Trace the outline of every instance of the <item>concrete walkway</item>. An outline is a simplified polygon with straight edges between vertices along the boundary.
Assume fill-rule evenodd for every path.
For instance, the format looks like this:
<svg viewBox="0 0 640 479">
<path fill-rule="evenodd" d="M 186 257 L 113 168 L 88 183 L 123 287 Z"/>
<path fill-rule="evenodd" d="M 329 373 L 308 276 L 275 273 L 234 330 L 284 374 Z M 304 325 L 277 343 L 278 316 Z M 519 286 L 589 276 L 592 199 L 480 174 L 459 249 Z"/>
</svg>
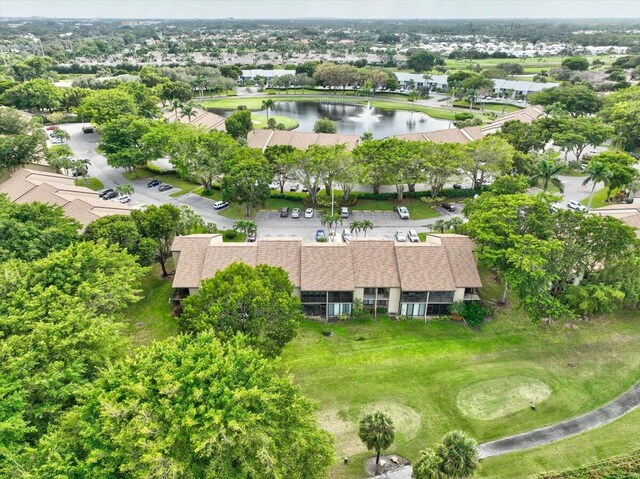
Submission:
<svg viewBox="0 0 640 479">
<path fill-rule="evenodd" d="M 612 401 L 597 409 L 583 415 L 549 426 L 482 444 L 478 446 L 479 458 L 485 458 L 509 453 L 538 446 L 549 444 L 607 424 L 615 420 L 640 406 L 640 380 L 633 387 Z"/>
</svg>

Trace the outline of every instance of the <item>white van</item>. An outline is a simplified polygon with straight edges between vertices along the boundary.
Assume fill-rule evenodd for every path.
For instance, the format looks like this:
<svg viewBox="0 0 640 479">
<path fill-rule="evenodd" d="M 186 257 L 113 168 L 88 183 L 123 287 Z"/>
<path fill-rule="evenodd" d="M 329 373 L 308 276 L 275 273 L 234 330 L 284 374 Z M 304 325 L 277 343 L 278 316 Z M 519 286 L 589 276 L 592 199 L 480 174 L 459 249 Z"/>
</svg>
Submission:
<svg viewBox="0 0 640 479">
<path fill-rule="evenodd" d="M 341 207 L 340 210 L 340 214 L 341 218 L 346 219 L 350 218 L 349 217 L 349 211 L 347 207 Z"/>
</svg>

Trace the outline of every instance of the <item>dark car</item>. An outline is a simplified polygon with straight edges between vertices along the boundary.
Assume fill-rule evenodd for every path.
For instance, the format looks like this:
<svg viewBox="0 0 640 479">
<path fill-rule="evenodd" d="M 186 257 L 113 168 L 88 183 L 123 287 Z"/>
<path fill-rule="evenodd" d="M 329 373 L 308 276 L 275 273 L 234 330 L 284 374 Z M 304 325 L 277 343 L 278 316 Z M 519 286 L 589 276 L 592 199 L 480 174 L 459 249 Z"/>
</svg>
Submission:
<svg viewBox="0 0 640 479">
<path fill-rule="evenodd" d="M 164 183 L 160 185 L 159 184 L 158 190 L 161 191 L 166 191 L 174 188 L 174 186 L 170 184 Z"/>
<path fill-rule="evenodd" d="M 316 241 L 321 242 L 322 242 L 326 241 L 326 237 L 325 232 L 323 229 L 318 229 L 316 232 Z"/>
<path fill-rule="evenodd" d="M 82 127 L 82 131 L 85 135 L 86 134 L 94 133 L 95 131 L 94 127 L 91 125 L 86 126 Z"/>
<path fill-rule="evenodd" d="M 251 232 L 247 235 L 247 239 L 246 237 L 247 242 L 255 242 L 257 237 L 256 232 Z"/>
<path fill-rule="evenodd" d="M 441 207 L 446 210 L 451 212 L 455 212 L 456 210 L 455 205 L 454 205 L 450 203 L 442 203 Z"/>
<path fill-rule="evenodd" d="M 147 187 L 152 188 L 150 187 L 154 187 L 160 185 L 161 181 L 157 179 L 153 179 L 147 183 Z"/>
<path fill-rule="evenodd" d="M 453 188 L 456 189 L 462 189 L 462 184 L 456 183 L 457 184 L 453 184 Z"/>
<path fill-rule="evenodd" d="M 114 192 L 114 189 L 109 188 L 102 191 L 99 195 L 100 198 L 104 198 L 104 196 L 110 193 Z"/>
<path fill-rule="evenodd" d="M 109 200 L 117 197 L 118 196 L 117 192 L 112 190 L 112 191 L 109 192 L 102 196 L 102 199 L 107 200 Z"/>
<path fill-rule="evenodd" d="M 279 216 L 285 218 L 289 216 L 289 207 L 282 207 L 280 210 Z"/>
</svg>

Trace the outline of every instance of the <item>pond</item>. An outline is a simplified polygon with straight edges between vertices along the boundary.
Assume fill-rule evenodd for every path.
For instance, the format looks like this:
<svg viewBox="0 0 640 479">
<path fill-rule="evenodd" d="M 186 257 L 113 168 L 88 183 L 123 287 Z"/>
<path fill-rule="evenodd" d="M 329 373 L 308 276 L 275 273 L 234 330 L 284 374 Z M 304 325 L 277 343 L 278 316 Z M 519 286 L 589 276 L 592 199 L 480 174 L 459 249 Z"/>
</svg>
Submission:
<svg viewBox="0 0 640 479">
<path fill-rule="evenodd" d="M 373 108 L 369 106 L 334 104 L 298 101 L 278 101 L 273 112 L 276 115 L 283 115 L 299 121 L 299 127 L 294 131 L 312 132 L 315 121 L 320 118 L 326 117 L 336 122 L 339 133 L 362 136 L 364 132 L 368 131 L 372 132 L 374 138 L 382 138 L 399 134 L 440 130 L 449 128 L 450 122 L 433 118 L 420 112 L 400 111 Z"/>
</svg>

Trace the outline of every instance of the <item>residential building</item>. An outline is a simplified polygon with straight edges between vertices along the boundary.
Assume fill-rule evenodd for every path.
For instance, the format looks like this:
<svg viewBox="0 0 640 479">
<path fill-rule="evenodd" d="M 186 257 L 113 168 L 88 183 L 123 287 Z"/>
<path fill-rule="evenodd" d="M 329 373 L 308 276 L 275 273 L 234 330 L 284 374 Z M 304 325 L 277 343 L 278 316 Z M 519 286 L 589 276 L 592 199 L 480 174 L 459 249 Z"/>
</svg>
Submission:
<svg viewBox="0 0 640 479">
<path fill-rule="evenodd" d="M 383 310 L 390 314 L 417 317 L 423 317 L 446 314 L 451 303 L 458 301 L 471 301 L 479 299 L 476 291 L 482 286 L 473 254 L 473 243 L 468 237 L 459 235 L 433 235 L 427 236 L 427 241 L 422 243 L 397 243 L 393 240 L 384 238 L 354 238 L 344 243 L 304 243 L 301 238 L 265 238 L 253 243 L 223 243 L 221 235 L 193 235 L 176 237 L 172 247 L 176 270 L 173 282 L 174 297 L 177 301 L 191 294 L 197 294 L 201 282 L 235 262 L 241 262 L 251 266 L 266 264 L 283 268 L 294 286 L 294 295 L 300 298 L 305 315 L 327 318 L 351 313 L 355 301 L 361 302 L 366 309 Z"/>
<path fill-rule="evenodd" d="M 340 144 L 345 144 L 350 151 L 359 144 L 361 140 L 358 135 L 335 134 L 276 130 L 262 129 L 260 130 L 252 130 L 247 137 L 247 146 L 260 149 L 263 151 L 269 146 L 280 145 L 290 145 L 300 149 L 305 149 L 312 145 L 330 146 Z"/>
<path fill-rule="evenodd" d="M 178 123 L 187 124 L 213 130 L 226 131 L 225 122 L 225 118 L 221 116 L 205 110 L 197 108 L 193 108 L 195 115 L 191 117 L 183 116 L 181 111 L 178 109 L 177 118 Z M 176 122 L 176 111 L 166 111 L 162 113 L 166 122 Z"/>
<path fill-rule="evenodd" d="M 546 83 L 527 81 L 500 79 L 494 79 L 494 93 L 500 95 L 521 96 L 525 96 L 531 93 L 542 91 L 543 89 L 556 87 L 560 84 L 551 82 Z M 415 88 L 421 88 L 427 85 L 430 89 L 443 91 L 448 88 L 448 75 L 417 74 L 402 72 L 393 72 L 401 85 L 402 89 L 407 89 L 412 82 Z"/>
<path fill-rule="evenodd" d="M 66 215 L 77 220 L 85 227 L 94 220 L 105 216 L 117 214 L 130 214 L 131 208 L 114 200 L 103 200 L 98 197 L 98 192 L 85 187 L 75 185 L 74 178 L 44 170 L 46 169 L 34 167 L 20 169 L 12 173 L 8 179 L 0 184 L 0 194 L 6 194 L 9 200 L 16 203 L 38 202 L 61 207 Z"/>
<path fill-rule="evenodd" d="M 239 80 L 242 84 L 248 82 L 252 82 L 262 77 L 265 81 L 265 86 L 268 86 L 273 78 L 286 75 L 295 75 L 295 70 L 273 69 L 275 70 L 257 69 L 252 69 L 248 70 L 242 70 L 242 74 Z"/>
</svg>

